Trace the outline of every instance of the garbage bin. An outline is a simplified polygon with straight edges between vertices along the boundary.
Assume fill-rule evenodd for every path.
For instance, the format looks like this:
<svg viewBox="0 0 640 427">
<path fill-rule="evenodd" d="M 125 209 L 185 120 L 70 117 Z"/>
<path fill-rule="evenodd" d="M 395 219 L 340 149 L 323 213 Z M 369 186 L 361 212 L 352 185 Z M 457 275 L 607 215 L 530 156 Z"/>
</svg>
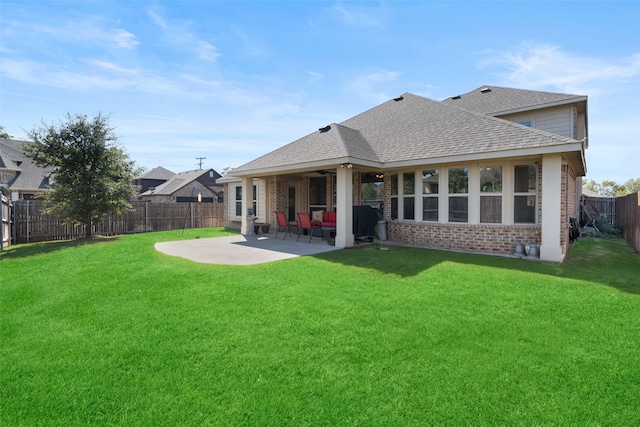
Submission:
<svg viewBox="0 0 640 427">
<path fill-rule="evenodd" d="M 377 222 L 378 232 L 378 238 L 383 241 L 387 240 L 386 220 L 380 220 Z"/>
</svg>

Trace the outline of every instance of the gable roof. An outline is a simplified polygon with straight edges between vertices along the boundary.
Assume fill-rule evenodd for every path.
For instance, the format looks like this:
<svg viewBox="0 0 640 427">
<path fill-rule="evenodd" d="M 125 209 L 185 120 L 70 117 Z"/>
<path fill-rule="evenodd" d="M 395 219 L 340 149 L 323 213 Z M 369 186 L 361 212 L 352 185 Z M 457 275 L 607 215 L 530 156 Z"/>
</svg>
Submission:
<svg viewBox="0 0 640 427">
<path fill-rule="evenodd" d="M 174 174 L 169 180 L 158 186 L 153 190 L 148 190 L 140 194 L 142 196 L 163 195 L 167 196 L 172 194 L 197 180 L 202 176 L 208 173 L 214 169 L 198 169 Z"/>
<path fill-rule="evenodd" d="M 158 166 L 154 168 L 141 174 L 137 179 L 161 180 L 168 180 L 175 175 L 175 173 L 161 166 Z"/>
<path fill-rule="evenodd" d="M 229 176 L 266 175 L 271 173 L 319 168 L 349 163 L 379 168 L 399 167 L 486 158 L 506 157 L 517 152 L 521 155 L 571 151 L 576 152 L 583 166 L 582 143 L 578 141 L 501 119 L 450 106 L 443 103 L 405 92 L 401 97 L 386 102 L 345 121 L 317 131 L 260 157 L 230 172 Z"/>
<path fill-rule="evenodd" d="M 43 168 L 36 165 L 24 152 L 24 146 L 31 142 L 0 138 L 0 169 L 12 172 L 17 172 L 16 176 L 12 178 L 9 182 L 5 184 L 10 190 L 25 192 L 35 192 L 49 189 L 49 178 L 51 174 L 52 168 Z"/>
<path fill-rule="evenodd" d="M 587 96 L 547 92 L 492 86 L 482 86 L 464 94 L 446 98 L 441 102 L 447 105 L 465 109 L 483 114 L 492 115 L 499 115 L 541 108 L 578 102 L 587 100 Z"/>
</svg>

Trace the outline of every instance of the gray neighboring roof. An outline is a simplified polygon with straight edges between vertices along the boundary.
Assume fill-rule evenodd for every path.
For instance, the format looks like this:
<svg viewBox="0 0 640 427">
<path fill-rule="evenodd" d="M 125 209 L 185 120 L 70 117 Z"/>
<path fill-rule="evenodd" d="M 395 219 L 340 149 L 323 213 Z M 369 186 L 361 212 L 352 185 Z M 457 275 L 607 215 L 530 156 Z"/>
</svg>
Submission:
<svg viewBox="0 0 640 427">
<path fill-rule="evenodd" d="M 163 180 L 168 180 L 175 175 L 175 173 L 163 167 L 159 166 L 152 169 L 141 174 L 137 179 Z"/>
<path fill-rule="evenodd" d="M 324 132 L 319 130 L 243 165 L 229 173 L 230 176 L 266 174 L 282 171 L 335 165 L 346 161 L 379 168 L 417 165 L 442 161 L 460 161 L 471 155 L 482 155 L 486 158 L 507 156 L 515 150 L 530 150 L 529 154 L 548 152 L 576 151 L 582 160 L 582 144 L 578 141 L 501 119 L 449 106 L 443 103 L 405 92 L 398 100 L 391 100 L 338 124 L 332 124 L 330 129 Z"/>
<path fill-rule="evenodd" d="M 49 177 L 53 168 L 43 168 L 36 165 L 24 152 L 24 146 L 31 143 L 27 141 L 13 140 L 0 138 L 0 157 L 2 158 L 0 168 L 9 171 L 18 172 L 17 176 L 8 183 L 8 188 L 13 191 L 30 192 L 35 192 L 49 189 Z"/>
<path fill-rule="evenodd" d="M 509 88 L 494 86 L 482 86 L 467 93 L 442 100 L 444 104 L 484 114 L 495 115 L 521 111 L 548 106 L 561 105 L 581 101 L 586 101 L 587 97 L 582 95 L 577 95 Z"/>
<path fill-rule="evenodd" d="M 148 190 L 140 194 L 140 196 L 162 195 L 167 196 L 172 194 L 184 187 L 191 184 L 204 174 L 208 174 L 212 169 L 199 169 L 190 171 L 182 172 L 175 174 L 166 182 L 156 187 L 155 190 Z"/>
</svg>

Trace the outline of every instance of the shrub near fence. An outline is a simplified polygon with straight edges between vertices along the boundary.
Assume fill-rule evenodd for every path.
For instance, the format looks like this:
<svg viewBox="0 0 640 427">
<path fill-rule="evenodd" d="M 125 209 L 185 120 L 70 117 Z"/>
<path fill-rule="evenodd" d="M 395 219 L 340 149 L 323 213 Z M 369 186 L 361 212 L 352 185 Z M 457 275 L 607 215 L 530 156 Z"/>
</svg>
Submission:
<svg viewBox="0 0 640 427">
<path fill-rule="evenodd" d="M 166 203 L 132 202 L 133 210 L 119 214 L 111 213 L 102 221 L 93 224 L 93 234 L 107 236 L 157 231 L 175 230 L 185 228 L 202 228 L 223 226 L 223 203 Z M 42 201 L 21 201 L 14 203 L 14 242 L 21 243 L 57 240 L 66 240 L 85 236 L 85 227 L 66 223 L 58 216 L 43 213 L 44 207 Z"/>
<path fill-rule="evenodd" d="M 617 198 L 617 208 L 618 226 L 622 231 L 624 237 L 627 242 L 634 247 L 637 252 L 640 252 L 640 192 Z"/>
</svg>

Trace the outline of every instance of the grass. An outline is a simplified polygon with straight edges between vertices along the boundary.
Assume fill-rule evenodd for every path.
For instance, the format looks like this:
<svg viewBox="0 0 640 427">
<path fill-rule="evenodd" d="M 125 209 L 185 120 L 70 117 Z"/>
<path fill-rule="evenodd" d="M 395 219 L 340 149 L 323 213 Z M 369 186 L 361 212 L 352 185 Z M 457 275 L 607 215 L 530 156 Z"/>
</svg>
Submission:
<svg viewBox="0 0 640 427">
<path fill-rule="evenodd" d="M 396 247 L 383 252 L 372 246 L 252 266 L 202 265 L 159 253 L 152 248 L 156 241 L 225 235 L 221 228 L 135 235 L 86 241 L 18 245 L 4 252 L 0 261 L 0 425 L 278 425 L 639 425 L 640 399 L 640 257 L 621 239 L 579 239 L 562 265 L 495 257 Z"/>
</svg>

